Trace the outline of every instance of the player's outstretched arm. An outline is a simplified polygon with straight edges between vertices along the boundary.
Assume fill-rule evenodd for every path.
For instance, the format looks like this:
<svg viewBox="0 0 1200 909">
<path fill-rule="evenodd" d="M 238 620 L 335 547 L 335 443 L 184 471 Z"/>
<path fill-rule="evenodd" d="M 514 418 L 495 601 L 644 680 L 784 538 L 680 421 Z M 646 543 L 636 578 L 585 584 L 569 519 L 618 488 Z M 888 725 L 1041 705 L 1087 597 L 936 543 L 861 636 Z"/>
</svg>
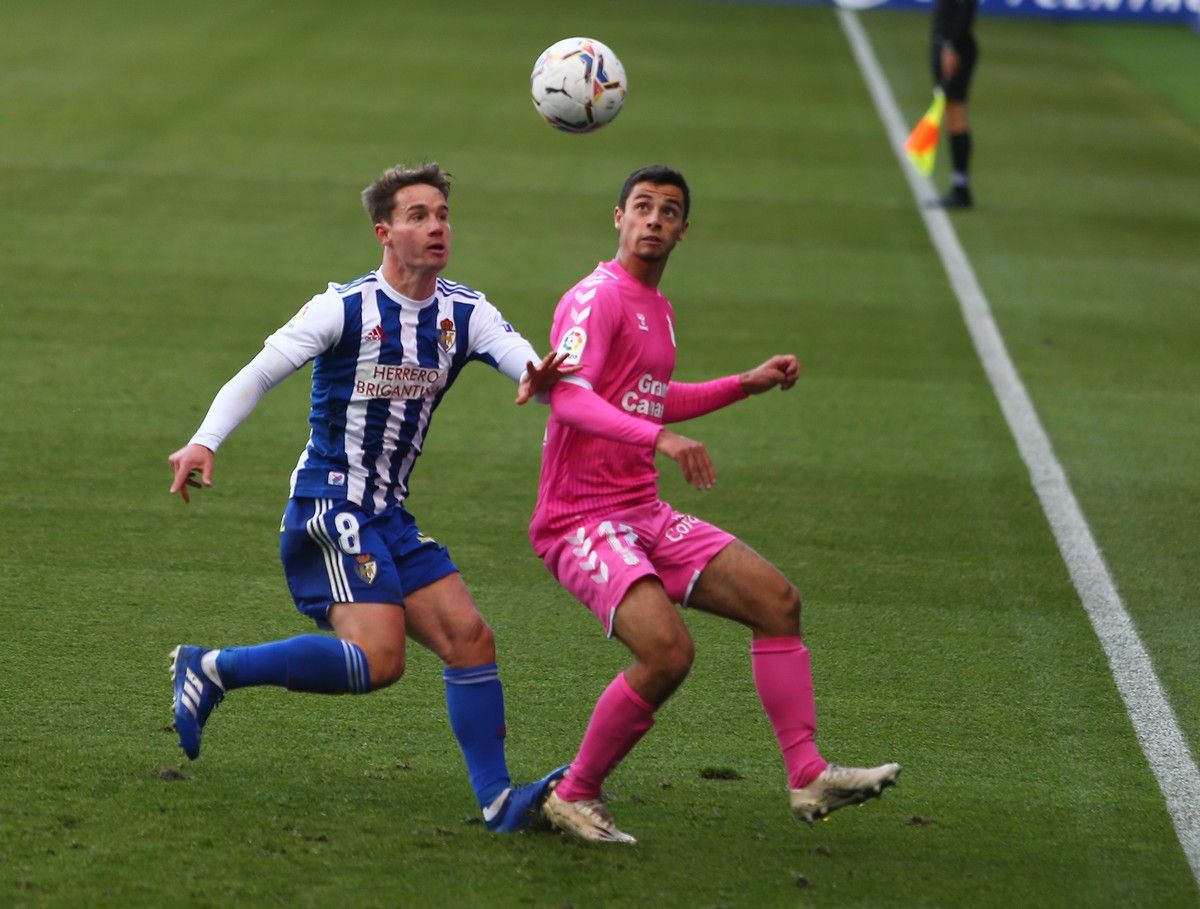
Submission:
<svg viewBox="0 0 1200 909">
<path fill-rule="evenodd" d="M 544 395 L 562 378 L 577 372 L 581 369 L 580 365 L 563 366 L 569 354 L 550 352 L 536 365 L 531 361 L 527 361 L 525 371 L 518 384 L 518 391 L 515 401 L 516 405 L 523 405 L 531 399 Z"/>
<path fill-rule="evenodd" d="M 171 494 L 179 493 L 185 503 L 191 502 L 188 487 L 198 488 L 211 486 L 214 457 L 214 452 L 203 445 L 192 443 L 170 455 L 168 460 L 173 472 L 173 482 L 170 490 Z"/>
<path fill-rule="evenodd" d="M 287 357 L 268 345 L 248 364 L 223 386 L 214 399 L 206 417 L 189 444 L 169 456 L 169 463 L 174 474 L 170 494 L 179 493 L 185 502 L 191 501 L 187 487 L 198 488 L 211 486 L 214 452 L 227 437 L 253 410 L 262 396 L 298 369 Z"/>
<path fill-rule="evenodd" d="M 743 389 L 749 394 L 758 394 L 769 390 L 777 386 L 784 390 L 790 389 L 797 381 L 799 374 L 799 364 L 795 355 L 774 355 L 757 367 L 741 374 L 740 378 Z"/>
<path fill-rule="evenodd" d="M 664 428 L 658 435 L 655 447 L 657 451 L 677 461 L 682 469 L 685 480 L 696 488 L 702 490 L 710 489 L 716 482 L 716 471 L 710 456 L 702 443 L 683 436 Z"/>
</svg>

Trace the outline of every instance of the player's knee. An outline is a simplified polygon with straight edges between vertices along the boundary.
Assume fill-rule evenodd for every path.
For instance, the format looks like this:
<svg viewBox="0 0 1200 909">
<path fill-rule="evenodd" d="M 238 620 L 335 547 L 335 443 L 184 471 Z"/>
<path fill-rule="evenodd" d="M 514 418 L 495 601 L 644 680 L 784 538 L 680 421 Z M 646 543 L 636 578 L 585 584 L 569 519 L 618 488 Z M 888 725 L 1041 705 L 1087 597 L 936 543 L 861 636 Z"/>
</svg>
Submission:
<svg viewBox="0 0 1200 909">
<path fill-rule="evenodd" d="M 364 647 L 360 646 L 366 657 L 372 690 L 389 686 L 401 678 L 406 668 L 404 651 L 389 647 Z"/>
<path fill-rule="evenodd" d="M 669 668 L 673 676 L 681 682 L 689 673 L 694 661 L 694 645 L 690 638 L 685 638 L 672 652 Z"/>
<path fill-rule="evenodd" d="M 653 664 L 653 669 L 663 682 L 676 685 L 682 682 L 689 673 L 694 661 L 694 644 L 688 635 L 681 635 L 663 643 L 657 650 Z"/>
<path fill-rule="evenodd" d="M 472 630 L 469 646 L 470 650 L 469 658 L 476 665 L 495 662 L 496 656 L 495 636 L 493 630 L 484 622 L 480 620 L 476 628 Z"/>
<path fill-rule="evenodd" d="M 444 662 L 450 667 L 466 667 L 482 665 L 496 662 L 495 636 L 493 630 L 478 616 L 476 621 L 457 631 L 448 643 L 448 651 L 444 656 Z"/>
<path fill-rule="evenodd" d="M 774 636 L 786 636 L 799 634 L 802 601 L 796 587 L 784 577 L 780 576 L 775 584 L 765 591 L 763 599 L 764 604 L 762 619 L 763 630 Z"/>
<path fill-rule="evenodd" d="M 795 586 L 789 582 L 787 586 L 787 592 L 785 596 L 785 604 L 784 609 L 786 620 L 789 624 L 798 626 L 802 609 L 802 601 L 799 592 Z"/>
</svg>

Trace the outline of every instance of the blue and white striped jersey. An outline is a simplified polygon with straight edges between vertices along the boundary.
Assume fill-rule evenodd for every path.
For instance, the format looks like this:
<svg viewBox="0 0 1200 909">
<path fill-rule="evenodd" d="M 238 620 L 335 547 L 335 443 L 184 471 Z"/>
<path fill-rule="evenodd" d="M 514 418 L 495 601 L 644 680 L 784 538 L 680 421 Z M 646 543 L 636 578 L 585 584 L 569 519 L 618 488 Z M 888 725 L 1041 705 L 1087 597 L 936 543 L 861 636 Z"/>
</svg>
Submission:
<svg viewBox="0 0 1200 909">
<path fill-rule="evenodd" d="M 405 501 L 408 479 L 425 442 L 432 415 L 461 369 L 471 360 L 483 361 L 518 381 L 527 363 L 538 359 L 531 345 L 509 325 L 482 293 L 438 277 L 434 296 L 424 301 L 409 300 L 390 287 L 376 270 L 350 283 L 334 285 L 312 299 L 285 325 L 264 342 L 299 368 L 313 359 L 310 438 L 292 476 L 291 495 L 350 500 L 370 514 Z"/>
</svg>

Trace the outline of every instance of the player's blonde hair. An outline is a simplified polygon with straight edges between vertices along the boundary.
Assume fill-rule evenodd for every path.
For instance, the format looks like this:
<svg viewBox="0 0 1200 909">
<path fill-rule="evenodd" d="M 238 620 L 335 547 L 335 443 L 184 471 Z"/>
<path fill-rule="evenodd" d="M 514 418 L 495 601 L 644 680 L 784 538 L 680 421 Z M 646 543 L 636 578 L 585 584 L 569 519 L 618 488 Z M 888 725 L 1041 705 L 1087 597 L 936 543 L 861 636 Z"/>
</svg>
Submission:
<svg viewBox="0 0 1200 909">
<path fill-rule="evenodd" d="M 417 184 L 425 184 L 435 187 L 448 199 L 450 192 L 450 174 L 441 168 L 437 162 L 429 162 L 418 168 L 410 168 L 400 163 L 382 172 L 377 179 L 364 189 L 361 194 L 363 205 L 369 216 L 373 225 L 382 222 L 386 223 L 390 221 L 395 205 L 395 193 L 406 186 Z"/>
</svg>

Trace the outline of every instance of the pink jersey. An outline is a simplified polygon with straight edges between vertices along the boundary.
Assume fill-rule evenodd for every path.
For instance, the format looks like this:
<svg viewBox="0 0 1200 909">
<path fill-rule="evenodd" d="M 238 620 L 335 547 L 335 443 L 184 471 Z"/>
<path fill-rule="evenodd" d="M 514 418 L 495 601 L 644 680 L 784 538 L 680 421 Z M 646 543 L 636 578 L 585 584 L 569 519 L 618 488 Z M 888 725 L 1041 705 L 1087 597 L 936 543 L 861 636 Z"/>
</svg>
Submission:
<svg viewBox="0 0 1200 909">
<path fill-rule="evenodd" d="M 565 425 L 552 411 L 547 427 L 537 505 L 529 528 L 535 550 L 541 555 L 562 530 L 580 522 L 583 516 L 653 503 L 658 499 L 654 444 L 661 427 L 676 356 L 672 305 L 662 293 L 637 281 L 614 260 L 601 264 L 562 297 L 555 312 L 550 338 L 553 348 L 568 355 L 568 362 L 581 364 L 582 370 L 562 381 L 590 389 L 620 411 L 646 424 L 630 423 L 629 441 L 615 441 Z"/>
</svg>

